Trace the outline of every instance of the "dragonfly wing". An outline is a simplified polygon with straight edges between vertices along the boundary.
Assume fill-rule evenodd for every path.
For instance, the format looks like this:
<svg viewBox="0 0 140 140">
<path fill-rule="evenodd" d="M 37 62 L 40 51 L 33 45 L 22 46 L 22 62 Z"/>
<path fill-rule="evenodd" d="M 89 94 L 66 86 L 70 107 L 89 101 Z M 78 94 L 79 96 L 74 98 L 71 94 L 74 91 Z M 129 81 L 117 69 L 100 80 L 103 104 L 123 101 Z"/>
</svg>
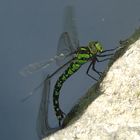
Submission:
<svg viewBox="0 0 140 140">
<path fill-rule="evenodd" d="M 50 65 L 51 63 L 56 62 L 61 60 L 61 61 L 65 58 L 66 59 L 67 57 L 67 60 L 71 60 L 68 58 L 72 58 L 68 56 L 71 56 L 68 54 L 69 55 L 65 55 L 62 53 L 58 55 L 57 55 L 53 58 L 52 58 L 49 60 L 44 60 L 39 62 L 33 63 L 28 65 L 20 71 L 20 74 L 24 76 L 31 74 L 42 69 L 44 69 Z"/>
<path fill-rule="evenodd" d="M 51 128 L 49 124 L 48 115 L 49 106 L 50 90 L 50 81 L 49 74 L 44 81 L 43 91 L 42 92 L 42 96 L 40 104 L 39 113 L 38 111 L 37 126 L 36 125 L 37 132 L 39 137 L 42 138 L 49 135 L 50 134 L 58 130 L 59 129 L 61 128 Z"/>
<path fill-rule="evenodd" d="M 73 46 L 69 35 L 68 32 L 63 32 L 65 33 L 62 33 L 59 39 L 58 44 L 57 51 L 56 55 L 58 56 L 61 55 L 62 55 L 66 58 L 62 58 L 62 57 L 58 59 L 57 59 L 56 63 L 58 63 L 56 64 L 60 66 L 67 62 L 74 57 L 74 55 L 75 49 L 74 51 Z"/>
<path fill-rule="evenodd" d="M 31 64 L 28 65 L 24 68 L 22 68 L 24 69 L 20 71 L 20 75 L 21 73 L 24 77 L 25 76 L 29 74 L 31 74 L 41 69 L 43 69 L 47 67 L 53 62 L 55 61 L 55 58 L 53 58 L 49 60 L 45 60 Z"/>
<path fill-rule="evenodd" d="M 57 51 L 57 55 L 60 55 L 61 53 L 67 56 L 69 54 L 73 54 L 73 55 L 69 55 L 69 57 L 67 57 L 64 59 L 58 59 L 56 62 L 57 64 L 61 66 L 62 65 L 74 57 L 74 54 L 73 52 L 75 52 L 79 46 L 78 35 L 75 22 L 75 14 L 74 7 L 72 6 L 67 6 L 64 13 L 65 13 L 63 22 L 64 26 L 63 24 L 64 30 L 63 28 L 64 32 L 61 35 L 58 42 Z"/>
<path fill-rule="evenodd" d="M 19 72 L 24 76 L 31 74 L 41 69 L 43 69 L 49 66 L 51 63 L 56 61 L 56 63 L 60 66 L 61 66 L 70 60 L 74 57 L 74 54 L 73 52 L 75 52 L 79 46 L 78 36 L 74 19 L 74 7 L 70 6 L 67 6 L 65 10 L 64 23 L 63 27 L 65 32 L 62 33 L 59 39 L 57 48 L 57 52 L 55 57 L 50 59 L 51 60 L 46 60 L 39 62 L 31 64 L 30 64 L 27 66 L 22 70 Z M 71 55 L 72 53 L 73 55 Z"/>
<path fill-rule="evenodd" d="M 76 20 L 75 15 L 75 10 L 73 6 L 67 6 L 65 9 L 64 21 L 63 24 L 64 24 L 63 27 L 64 32 L 68 32 L 69 35 L 73 46 L 72 47 L 73 50 L 77 50 L 77 48 L 79 45 L 78 34 L 76 24 L 75 18 Z"/>
</svg>

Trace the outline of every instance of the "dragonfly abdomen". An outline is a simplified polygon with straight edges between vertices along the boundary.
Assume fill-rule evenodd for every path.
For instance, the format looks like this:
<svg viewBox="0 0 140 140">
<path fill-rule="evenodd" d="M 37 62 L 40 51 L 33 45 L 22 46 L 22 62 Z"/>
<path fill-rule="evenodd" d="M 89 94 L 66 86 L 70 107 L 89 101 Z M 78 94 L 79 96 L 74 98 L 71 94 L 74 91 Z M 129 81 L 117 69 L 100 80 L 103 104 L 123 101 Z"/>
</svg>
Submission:
<svg viewBox="0 0 140 140">
<path fill-rule="evenodd" d="M 74 62 L 70 64 L 70 65 L 61 76 L 60 76 L 55 85 L 53 95 L 53 102 L 55 113 L 59 121 L 59 125 L 61 125 L 61 122 L 64 117 L 64 113 L 62 111 L 59 106 L 59 97 L 61 88 L 64 82 L 72 75 L 81 67 L 81 64 L 79 63 Z"/>
</svg>

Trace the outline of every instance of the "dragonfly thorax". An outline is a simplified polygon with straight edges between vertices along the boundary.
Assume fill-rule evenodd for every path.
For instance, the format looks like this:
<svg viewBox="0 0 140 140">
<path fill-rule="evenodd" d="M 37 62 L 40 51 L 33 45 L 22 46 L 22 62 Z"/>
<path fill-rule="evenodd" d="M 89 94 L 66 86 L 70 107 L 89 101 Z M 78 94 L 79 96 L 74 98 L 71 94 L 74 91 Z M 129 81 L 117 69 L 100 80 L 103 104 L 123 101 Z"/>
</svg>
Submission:
<svg viewBox="0 0 140 140">
<path fill-rule="evenodd" d="M 84 47 L 79 47 L 75 55 L 74 61 L 72 62 L 77 63 L 81 65 L 84 64 L 90 60 L 91 60 L 92 57 L 93 59 L 93 55 L 90 51 L 88 47 L 82 46 Z"/>
<path fill-rule="evenodd" d="M 101 53 L 103 50 L 103 48 L 100 42 L 96 41 L 90 41 L 88 45 L 88 47 L 91 53 L 94 54 Z"/>
</svg>

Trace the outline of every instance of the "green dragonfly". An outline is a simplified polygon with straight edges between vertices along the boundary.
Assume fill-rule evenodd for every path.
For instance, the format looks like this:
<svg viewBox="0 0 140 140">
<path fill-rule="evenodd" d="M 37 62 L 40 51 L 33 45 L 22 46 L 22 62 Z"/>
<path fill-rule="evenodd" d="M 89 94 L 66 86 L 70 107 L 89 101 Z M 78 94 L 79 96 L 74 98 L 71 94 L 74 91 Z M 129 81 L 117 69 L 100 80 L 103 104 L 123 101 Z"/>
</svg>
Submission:
<svg viewBox="0 0 140 140">
<path fill-rule="evenodd" d="M 73 7 L 69 6 L 68 6 L 65 11 L 66 15 L 66 20 L 64 28 L 65 32 L 62 33 L 59 39 L 59 41 L 57 51 L 57 55 L 52 59 L 48 61 L 43 61 L 38 63 L 32 64 L 25 68 L 22 72 L 24 74 L 28 73 L 32 73 L 35 71 L 39 70 L 48 66 L 53 62 L 56 61 L 56 63 L 60 65 L 60 66 L 57 70 L 46 78 L 50 79 L 57 73 L 61 70 L 65 71 L 60 75 L 55 84 L 53 92 L 53 103 L 55 114 L 58 120 L 59 124 L 59 126 L 62 126 L 63 120 L 65 118 L 65 114 L 61 109 L 59 103 L 59 99 L 60 91 L 65 81 L 76 72 L 86 63 L 90 62 L 90 63 L 87 69 L 86 74 L 91 78 L 96 81 L 99 81 L 91 75 L 89 74 L 89 70 L 91 69 L 95 72 L 101 77 L 102 73 L 97 70 L 96 70 L 95 66 L 96 62 L 102 62 L 110 59 L 110 56 L 114 55 L 112 54 L 114 53 L 105 54 L 106 52 L 110 52 L 115 50 L 116 48 L 114 49 L 104 50 L 103 47 L 99 41 L 90 41 L 87 45 L 83 46 L 78 45 L 80 44 L 78 39 L 74 21 L 74 11 Z M 100 61 L 99 58 L 104 58 Z"/>
<path fill-rule="evenodd" d="M 71 53 L 71 54 L 75 54 L 72 56 L 74 56 L 73 58 L 63 65 L 57 70 L 52 74 L 51 73 L 50 78 L 57 72 L 64 67 L 64 66 L 69 64 L 69 65 L 65 70 L 60 76 L 56 82 L 55 87 L 54 85 L 53 98 L 53 102 L 55 113 L 57 117 L 59 122 L 59 126 L 63 125 L 62 124 L 62 120 L 64 119 L 65 115 L 65 114 L 60 108 L 59 103 L 59 99 L 60 91 L 62 87 L 64 82 L 71 76 L 81 68 L 85 63 L 90 62 L 89 66 L 87 69 L 86 74 L 91 78 L 96 81 L 99 81 L 91 75 L 89 73 L 90 67 L 95 72 L 101 77 L 102 72 L 97 71 L 95 67 L 95 63 L 98 62 L 102 62 L 110 59 L 110 57 L 106 58 L 103 58 L 107 56 L 111 56 L 114 54 L 112 53 L 108 54 L 104 54 L 105 52 L 114 51 L 114 49 L 107 50 L 103 50 L 103 48 L 100 42 L 96 41 L 91 41 L 86 45 L 88 46 L 78 46 L 76 51 Z M 65 39 L 66 39 L 66 35 L 68 40 L 70 39 L 68 33 L 64 33 L 63 35 L 65 35 Z M 105 59 L 100 60 L 97 58 L 101 58 L 100 57 Z"/>
</svg>

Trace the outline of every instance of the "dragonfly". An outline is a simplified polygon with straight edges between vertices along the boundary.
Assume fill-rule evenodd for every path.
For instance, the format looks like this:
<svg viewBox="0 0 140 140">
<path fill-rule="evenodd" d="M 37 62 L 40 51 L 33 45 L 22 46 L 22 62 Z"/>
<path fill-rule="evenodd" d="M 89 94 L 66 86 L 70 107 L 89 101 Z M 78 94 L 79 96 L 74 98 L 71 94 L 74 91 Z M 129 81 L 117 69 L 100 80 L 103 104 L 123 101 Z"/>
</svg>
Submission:
<svg viewBox="0 0 140 140">
<path fill-rule="evenodd" d="M 102 45 L 99 41 L 92 40 L 94 41 L 89 41 L 86 46 L 81 46 L 79 45 L 79 41 L 77 35 L 77 31 L 75 26 L 74 17 L 74 10 L 72 6 L 68 6 L 67 8 L 66 6 L 65 17 L 65 24 L 64 29 L 66 31 L 62 33 L 59 39 L 58 44 L 57 51 L 57 55 L 53 58 L 48 61 L 47 60 L 40 62 L 28 65 L 22 72 L 23 74 L 32 73 L 41 69 L 48 67 L 52 62 L 56 61 L 56 62 L 60 67 L 46 78 L 50 79 L 60 71 L 63 70 L 63 72 L 58 78 L 54 86 L 53 95 L 53 106 L 55 113 L 56 116 L 58 120 L 59 126 L 61 127 L 63 123 L 63 121 L 66 115 L 62 110 L 60 107 L 59 100 L 60 92 L 62 87 L 66 80 L 79 70 L 83 65 L 89 62 L 90 63 L 87 69 L 86 74 L 91 78 L 96 81 L 99 81 L 95 78 L 90 74 L 89 75 L 89 70 L 91 69 L 101 77 L 102 73 L 101 71 L 96 70 L 95 65 L 97 62 L 103 62 L 109 60 L 114 53 L 111 52 L 117 49 L 116 48 L 112 49 L 104 50 L 104 49 Z"/>
</svg>

